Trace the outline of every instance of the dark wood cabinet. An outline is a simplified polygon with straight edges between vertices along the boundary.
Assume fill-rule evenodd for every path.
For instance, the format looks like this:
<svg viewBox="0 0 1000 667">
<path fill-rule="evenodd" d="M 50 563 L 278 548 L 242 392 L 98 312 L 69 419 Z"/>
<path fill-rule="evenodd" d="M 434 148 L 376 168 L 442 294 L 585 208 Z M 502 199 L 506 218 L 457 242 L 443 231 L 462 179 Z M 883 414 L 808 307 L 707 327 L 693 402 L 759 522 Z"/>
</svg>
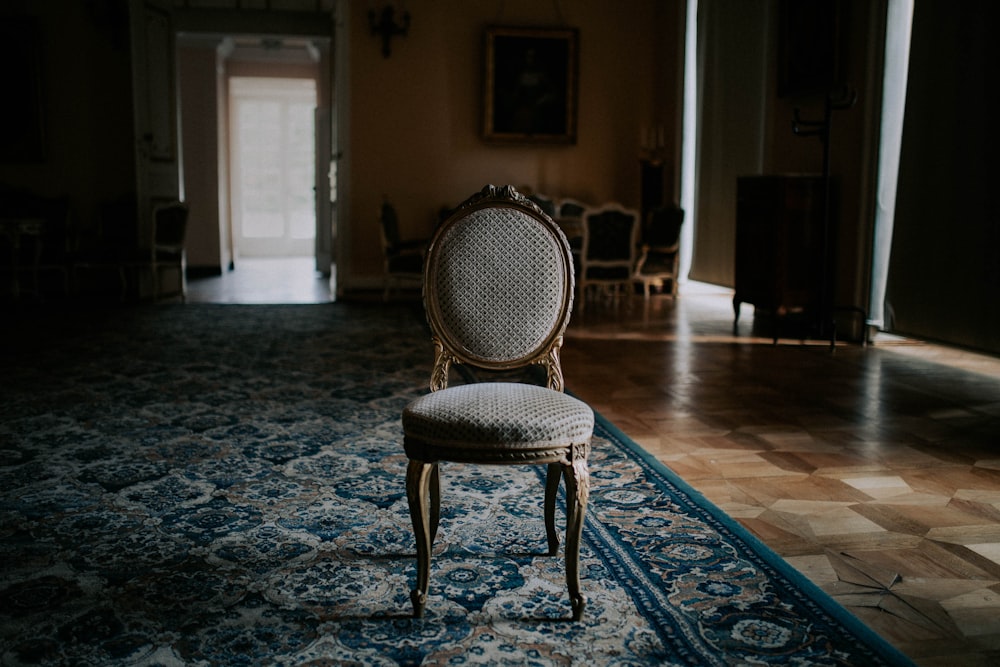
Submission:
<svg viewBox="0 0 1000 667">
<path fill-rule="evenodd" d="M 740 177 L 737 186 L 737 203 L 734 308 L 735 313 L 734 328 L 739 319 L 741 303 L 748 303 L 778 319 L 791 314 L 801 314 L 807 323 L 821 323 L 825 308 L 824 295 L 830 282 L 824 215 L 826 189 L 824 177 L 815 175 L 765 175 Z"/>
</svg>

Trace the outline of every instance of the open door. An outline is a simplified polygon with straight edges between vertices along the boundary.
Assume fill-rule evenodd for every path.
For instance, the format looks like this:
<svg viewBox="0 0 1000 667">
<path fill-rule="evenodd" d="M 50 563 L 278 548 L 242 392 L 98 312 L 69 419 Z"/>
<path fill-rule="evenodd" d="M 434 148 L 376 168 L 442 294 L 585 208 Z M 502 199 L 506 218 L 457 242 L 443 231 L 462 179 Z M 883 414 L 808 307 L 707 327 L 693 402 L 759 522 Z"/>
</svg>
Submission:
<svg viewBox="0 0 1000 667">
<path fill-rule="evenodd" d="M 233 76 L 229 78 L 231 206 L 235 244 L 241 257 L 294 257 L 313 256 L 316 246 L 316 205 L 317 193 L 315 121 L 316 85 L 313 79 Z"/>
<path fill-rule="evenodd" d="M 331 114 L 329 108 L 320 107 L 315 110 L 314 123 L 316 139 L 315 162 L 315 200 L 316 219 L 315 254 L 316 270 L 325 275 L 331 275 L 333 271 L 333 250 L 334 226 L 332 200 L 332 195 L 335 179 L 334 164 L 331 159 Z"/>
<path fill-rule="evenodd" d="M 138 223 L 137 236 L 140 245 L 147 246 L 151 242 L 152 210 L 158 203 L 181 198 L 179 169 L 180 159 L 177 126 L 175 67 L 175 42 L 170 3 L 166 0 L 130 0 L 129 4 L 132 36 L 131 43 L 133 66 L 133 101 L 136 138 L 135 145 L 137 214 Z"/>
</svg>

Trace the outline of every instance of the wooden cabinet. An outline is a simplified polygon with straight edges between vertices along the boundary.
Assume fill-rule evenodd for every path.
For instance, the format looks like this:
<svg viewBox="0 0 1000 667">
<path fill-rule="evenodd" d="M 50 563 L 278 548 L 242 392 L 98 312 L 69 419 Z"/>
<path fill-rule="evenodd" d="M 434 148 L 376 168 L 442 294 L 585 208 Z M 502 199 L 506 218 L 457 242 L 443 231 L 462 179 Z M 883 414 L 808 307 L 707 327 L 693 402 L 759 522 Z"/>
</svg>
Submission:
<svg viewBox="0 0 1000 667">
<path fill-rule="evenodd" d="M 830 283 L 824 218 L 825 180 L 819 175 L 765 175 L 740 177 L 737 186 L 737 201 L 734 308 L 735 313 L 734 328 L 739 320 L 741 303 L 748 303 L 779 318 L 792 314 L 802 314 L 806 324 L 821 323 L 826 308 L 824 295 Z"/>
</svg>

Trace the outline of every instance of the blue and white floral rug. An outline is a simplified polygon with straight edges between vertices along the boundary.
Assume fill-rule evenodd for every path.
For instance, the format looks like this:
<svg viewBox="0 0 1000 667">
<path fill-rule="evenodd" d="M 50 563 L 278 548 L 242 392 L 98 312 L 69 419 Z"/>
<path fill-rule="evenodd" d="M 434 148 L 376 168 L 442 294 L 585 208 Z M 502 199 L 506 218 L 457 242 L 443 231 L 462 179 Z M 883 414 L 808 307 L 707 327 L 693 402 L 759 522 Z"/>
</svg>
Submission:
<svg viewBox="0 0 1000 667">
<path fill-rule="evenodd" d="M 431 595 L 424 619 L 412 620 L 408 593 L 414 581 L 414 546 L 404 489 L 405 467 L 399 417 L 404 404 L 426 390 L 432 351 L 421 316 L 411 305 L 222 306 L 193 304 L 67 314 L 35 312 L 3 326 L 0 401 L 0 663 L 6 665 L 414 665 L 418 664 L 563 665 L 903 664 L 907 662 L 600 417 L 591 462 L 593 485 L 580 570 L 589 604 L 582 623 L 570 623 L 562 557 L 545 558 L 541 468 L 442 466 L 443 515 L 432 564 Z"/>
</svg>

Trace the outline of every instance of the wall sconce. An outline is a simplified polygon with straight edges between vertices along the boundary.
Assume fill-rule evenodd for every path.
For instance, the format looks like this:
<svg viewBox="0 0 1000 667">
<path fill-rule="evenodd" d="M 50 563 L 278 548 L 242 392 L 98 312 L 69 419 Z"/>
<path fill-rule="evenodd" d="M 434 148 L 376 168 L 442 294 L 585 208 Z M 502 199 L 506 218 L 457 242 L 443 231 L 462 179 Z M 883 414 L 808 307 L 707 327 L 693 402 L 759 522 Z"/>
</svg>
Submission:
<svg viewBox="0 0 1000 667">
<path fill-rule="evenodd" d="M 395 20 L 395 8 L 392 3 L 388 3 L 380 10 L 370 9 L 368 14 L 370 29 L 373 36 L 378 35 L 382 36 L 382 55 L 387 58 L 391 54 L 390 41 L 393 36 L 406 36 L 410 25 L 410 13 L 404 9 L 402 13 L 402 24 L 397 24 Z"/>
</svg>

